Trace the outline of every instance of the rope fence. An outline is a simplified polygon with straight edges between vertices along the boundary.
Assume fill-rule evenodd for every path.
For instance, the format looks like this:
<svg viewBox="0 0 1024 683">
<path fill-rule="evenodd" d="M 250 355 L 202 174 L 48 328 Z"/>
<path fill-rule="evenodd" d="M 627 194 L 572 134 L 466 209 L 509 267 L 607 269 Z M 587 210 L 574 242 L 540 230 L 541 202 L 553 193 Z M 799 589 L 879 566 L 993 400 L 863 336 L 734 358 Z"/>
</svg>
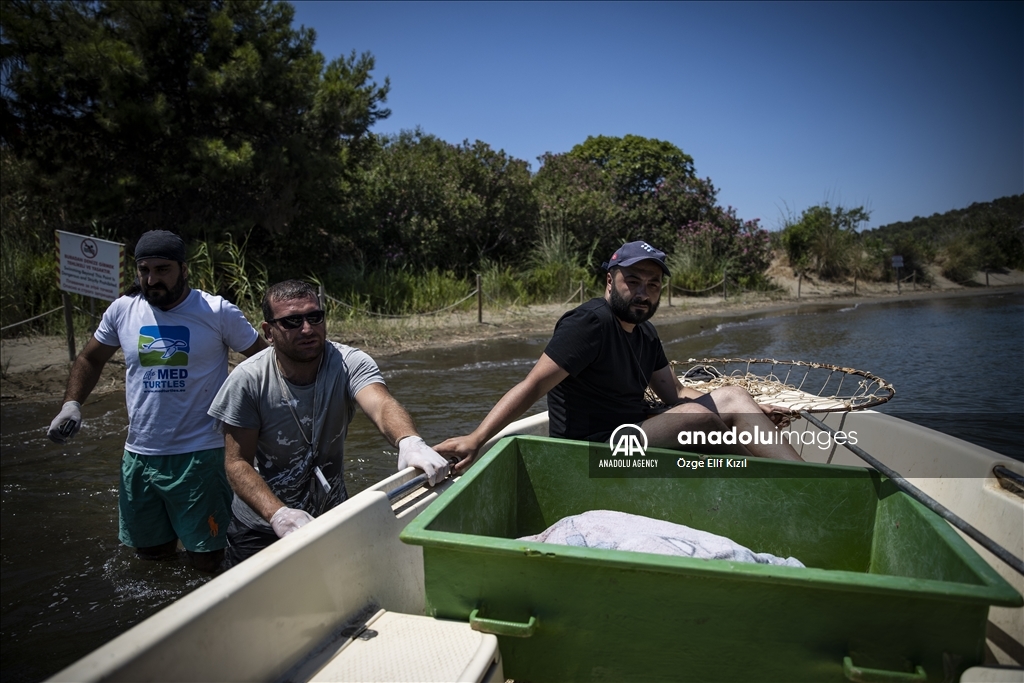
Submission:
<svg viewBox="0 0 1024 683">
<path fill-rule="evenodd" d="M 390 319 L 401 319 L 419 316 L 430 316 L 450 310 L 473 297 L 477 296 L 478 292 L 474 290 L 461 299 L 449 305 L 431 312 L 422 313 L 400 314 L 384 314 L 366 310 L 357 307 L 324 293 L 325 298 L 335 303 L 345 307 L 351 310 L 375 317 Z"/>
<path fill-rule="evenodd" d="M 573 292 L 570 296 L 562 305 L 567 305 L 578 297 L 580 298 L 581 304 L 584 295 L 585 289 L 584 283 L 581 280 L 580 284 Z"/>
<path fill-rule="evenodd" d="M 422 313 L 394 314 L 378 313 L 346 302 L 324 293 L 324 298 L 350 310 L 374 317 L 386 319 L 405 319 L 420 316 L 432 316 L 449 311 L 474 297 L 485 298 L 494 304 L 515 306 L 519 298 L 511 304 L 506 304 L 497 300 L 481 286 L 453 303 L 436 310 Z M 722 279 L 704 289 L 693 290 L 674 285 L 670 278 L 666 291 L 669 297 L 670 306 L 672 294 L 693 295 L 700 295 L 722 288 L 724 296 L 756 290 L 743 287 L 723 274 Z M 63 309 L 61 306 L 20 321 L 0 327 L 0 331 L 6 331 L 51 315 Z M 581 281 L 562 305 L 567 305 L 579 298 L 581 302 L 586 295 L 586 283 Z M 916 288 L 916 271 L 909 275 L 896 280 L 896 286 L 911 281 Z M 89 316 L 95 321 L 101 316 L 75 305 L 74 310 Z M 964 286 L 970 283 L 979 284 L 974 277 L 961 281 L 951 280 L 955 285 Z M 922 283 L 922 286 L 931 288 L 932 284 Z M 854 294 L 858 289 L 854 280 Z M 732 287 L 731 292 L 726 292 L 726 287 Z M 798 287 L 797 299 L 801 298 Z"/>
<path fill-rule="evenodd" d="M 9 324 L 0 328 L 0 331 L 4 331 L 45 317 L 63 309 L 63 305 L 51 310 L 34 316 L 24 320 Z M 74 309 L 79 312 L 89 316 L 95 320 L 102 317 L 75 305 Z"/>
<path fill-rule="evenodd" d="M 2 331 L 16 327 L 52 314 L 59 311 L 63 310 L 63 306 L 61 306 L 44 313 L 39 314 L 30 318 L 14 323 L 4 326 L 0 330 Z"/>
<path fill-rule="evenodd" d="M 723 287 L 726 283 L 726 279 L 724 278 L 716 283 L 706 288 L 699 290 L 691 290 L 673 285 L 670 280 L 669 290 L 673 293 L 682 292 L 692 294 L 699 294 Z"/>
</svg>

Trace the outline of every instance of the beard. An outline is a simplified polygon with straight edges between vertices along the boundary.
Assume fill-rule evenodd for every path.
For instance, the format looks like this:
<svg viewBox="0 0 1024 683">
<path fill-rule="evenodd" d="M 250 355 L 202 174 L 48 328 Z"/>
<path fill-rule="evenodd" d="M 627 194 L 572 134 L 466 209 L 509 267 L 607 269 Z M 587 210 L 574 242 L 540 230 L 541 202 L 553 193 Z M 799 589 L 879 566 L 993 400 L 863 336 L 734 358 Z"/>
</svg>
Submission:
<svg viewBox="0 0 1024 683">
<path fill-rule="evenodd" d="M 324 336 L 313 334 L 305 337 L 293 338 L 285 336 L 275 337 L 273 345 L 277 353 L 296 363 L 309 363 L 320 359 L 324 349 L 326 340 Z"/>
<path fill-rule="evenodd" d="M 186 286 L 184 273 L 179 273 L 179 277 L 173 286 L 169 289 L 162 286 L 150 287 L 140 283 L 142 293 L 147 302 L 154 306 L 159 307 L 169 306 L 175 303 L 182 295 Z"/>
<path fill-rule="evenodd" d="M 648 299 L 634 298 L 628 301 L 621 297 L 616 288 L 612 287 L 611 290 L 610 305 L 615 316 L 626 323 L 639 324 L 648 320 L 654 315 L 658 308 L 659 303 L 653 303 Z M 649 308 L 645 311 L 634 311 L 629 307 L 636 304 L 646 304 Z"/>
</svg>

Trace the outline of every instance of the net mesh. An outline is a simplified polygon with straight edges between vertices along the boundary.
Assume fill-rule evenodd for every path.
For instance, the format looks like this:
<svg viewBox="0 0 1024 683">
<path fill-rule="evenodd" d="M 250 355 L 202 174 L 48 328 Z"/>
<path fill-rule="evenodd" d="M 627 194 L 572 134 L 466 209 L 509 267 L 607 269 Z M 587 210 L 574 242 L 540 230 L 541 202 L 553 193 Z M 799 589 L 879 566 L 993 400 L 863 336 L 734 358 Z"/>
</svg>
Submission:
<svg viewBox="0 0 1024 683">
<path fill-rule="evenodd" d="M 893 385 L 885 380 L 865 371 L 822 363 L 768 359 L 707 358 L 691 359 L 685 362 L 669 361 L 683 385 L 705 393 L 724 386 L 739 386 L 748 391 L 757 403 L 775 405 L 797 411 L 817 412 L 848 411 L 870 408 L 884 403 L 893 397 L 895 392 Z M 654 405 L 661 403 L 648 387 L 647 400 Z"/>
</svg>

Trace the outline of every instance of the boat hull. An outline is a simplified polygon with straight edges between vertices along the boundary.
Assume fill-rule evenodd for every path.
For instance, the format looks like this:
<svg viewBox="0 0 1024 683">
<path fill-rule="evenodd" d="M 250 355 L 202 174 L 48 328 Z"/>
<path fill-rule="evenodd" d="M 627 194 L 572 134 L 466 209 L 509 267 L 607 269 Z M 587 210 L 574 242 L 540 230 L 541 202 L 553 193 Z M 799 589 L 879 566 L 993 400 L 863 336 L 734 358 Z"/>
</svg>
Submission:
<svg viewBox="0 0 1024 683">
<path fill-rule="evenodd" d="M 196 590 L 56 675 L 52 680 L 76 681 L 215 680 L 282 680 L 336 639 L 341 629 L 372 605 L 401 613 L 424 614 L 423 549 L 399 542 L 398 533 L 447 487 L 412 494 L 409 499 L 389 505 L 385 493 L 417 474 L 411 468 L 371 487 L 265 551 Z M 940 433 L 872 411 L 863 411 L 847 415 L 829 415 L 825 421 L 832 427 L 858 431 L 861 445 L 1019 557 L 1024 555 L 1024 500 L 1002 489 L 991 470 L 998 463 L 1024 473 L 1021 463 Z M 994 607 L 989 610 L 989 656 L 1003 664 L 1024 665 L 1024 610 Z M 806 460 L 861 466 L 860 460 L 840 447 L 833 452 L 808 445 L 802 453 Z M 625 646 L 641 648 L 649 630 L 648 622 L 638 620 L 613 627 Z M 513 423 L 503 432 L 547 436 L 547 415 L 542 413 Z M 1024 592 L 1024 579 L 969 541 L 967 542 L 1020 592 Z M 675 651 L 696 655 L 682 638 L 657 656 L 673 657 Z M 746 647 L 736 632 L 721 637 L 734 639 L 738 651 Z M 971 680 L 995 680 L 972 668 Z M 780 658 L 770 655 L 765 666 L 772 668 Z M 834 666 L 838 652 L 829 652 L 828 666 Z M 796 429 L 817 430 L 798 420 Z M 629 591 L 629 586 L 617 586 L 606 591 Z"/>
</svg>

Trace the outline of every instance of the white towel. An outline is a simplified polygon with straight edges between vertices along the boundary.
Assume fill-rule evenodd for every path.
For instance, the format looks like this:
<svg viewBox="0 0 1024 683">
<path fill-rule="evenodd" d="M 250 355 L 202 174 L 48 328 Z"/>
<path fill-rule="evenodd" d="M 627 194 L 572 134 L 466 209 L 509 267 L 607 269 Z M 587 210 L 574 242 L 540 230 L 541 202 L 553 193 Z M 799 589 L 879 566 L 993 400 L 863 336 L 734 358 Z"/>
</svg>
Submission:
<svg viewBox="0 0 1024 683">
<path fill-rule="evenodd" d="M 611 549 L 691 557 L 701 559 L 720 559 L 751 563 L 804 567 L 800 561 L 792 557 L 784 559 L 767 553 L 757 553 L 725 537 L 681 525 L 637 515 L 607 510 L 596 510 L 564 518 L 539 534 L 523 537 L 519 540 L 542 542 L 579 547 Z"/>
</svg>

